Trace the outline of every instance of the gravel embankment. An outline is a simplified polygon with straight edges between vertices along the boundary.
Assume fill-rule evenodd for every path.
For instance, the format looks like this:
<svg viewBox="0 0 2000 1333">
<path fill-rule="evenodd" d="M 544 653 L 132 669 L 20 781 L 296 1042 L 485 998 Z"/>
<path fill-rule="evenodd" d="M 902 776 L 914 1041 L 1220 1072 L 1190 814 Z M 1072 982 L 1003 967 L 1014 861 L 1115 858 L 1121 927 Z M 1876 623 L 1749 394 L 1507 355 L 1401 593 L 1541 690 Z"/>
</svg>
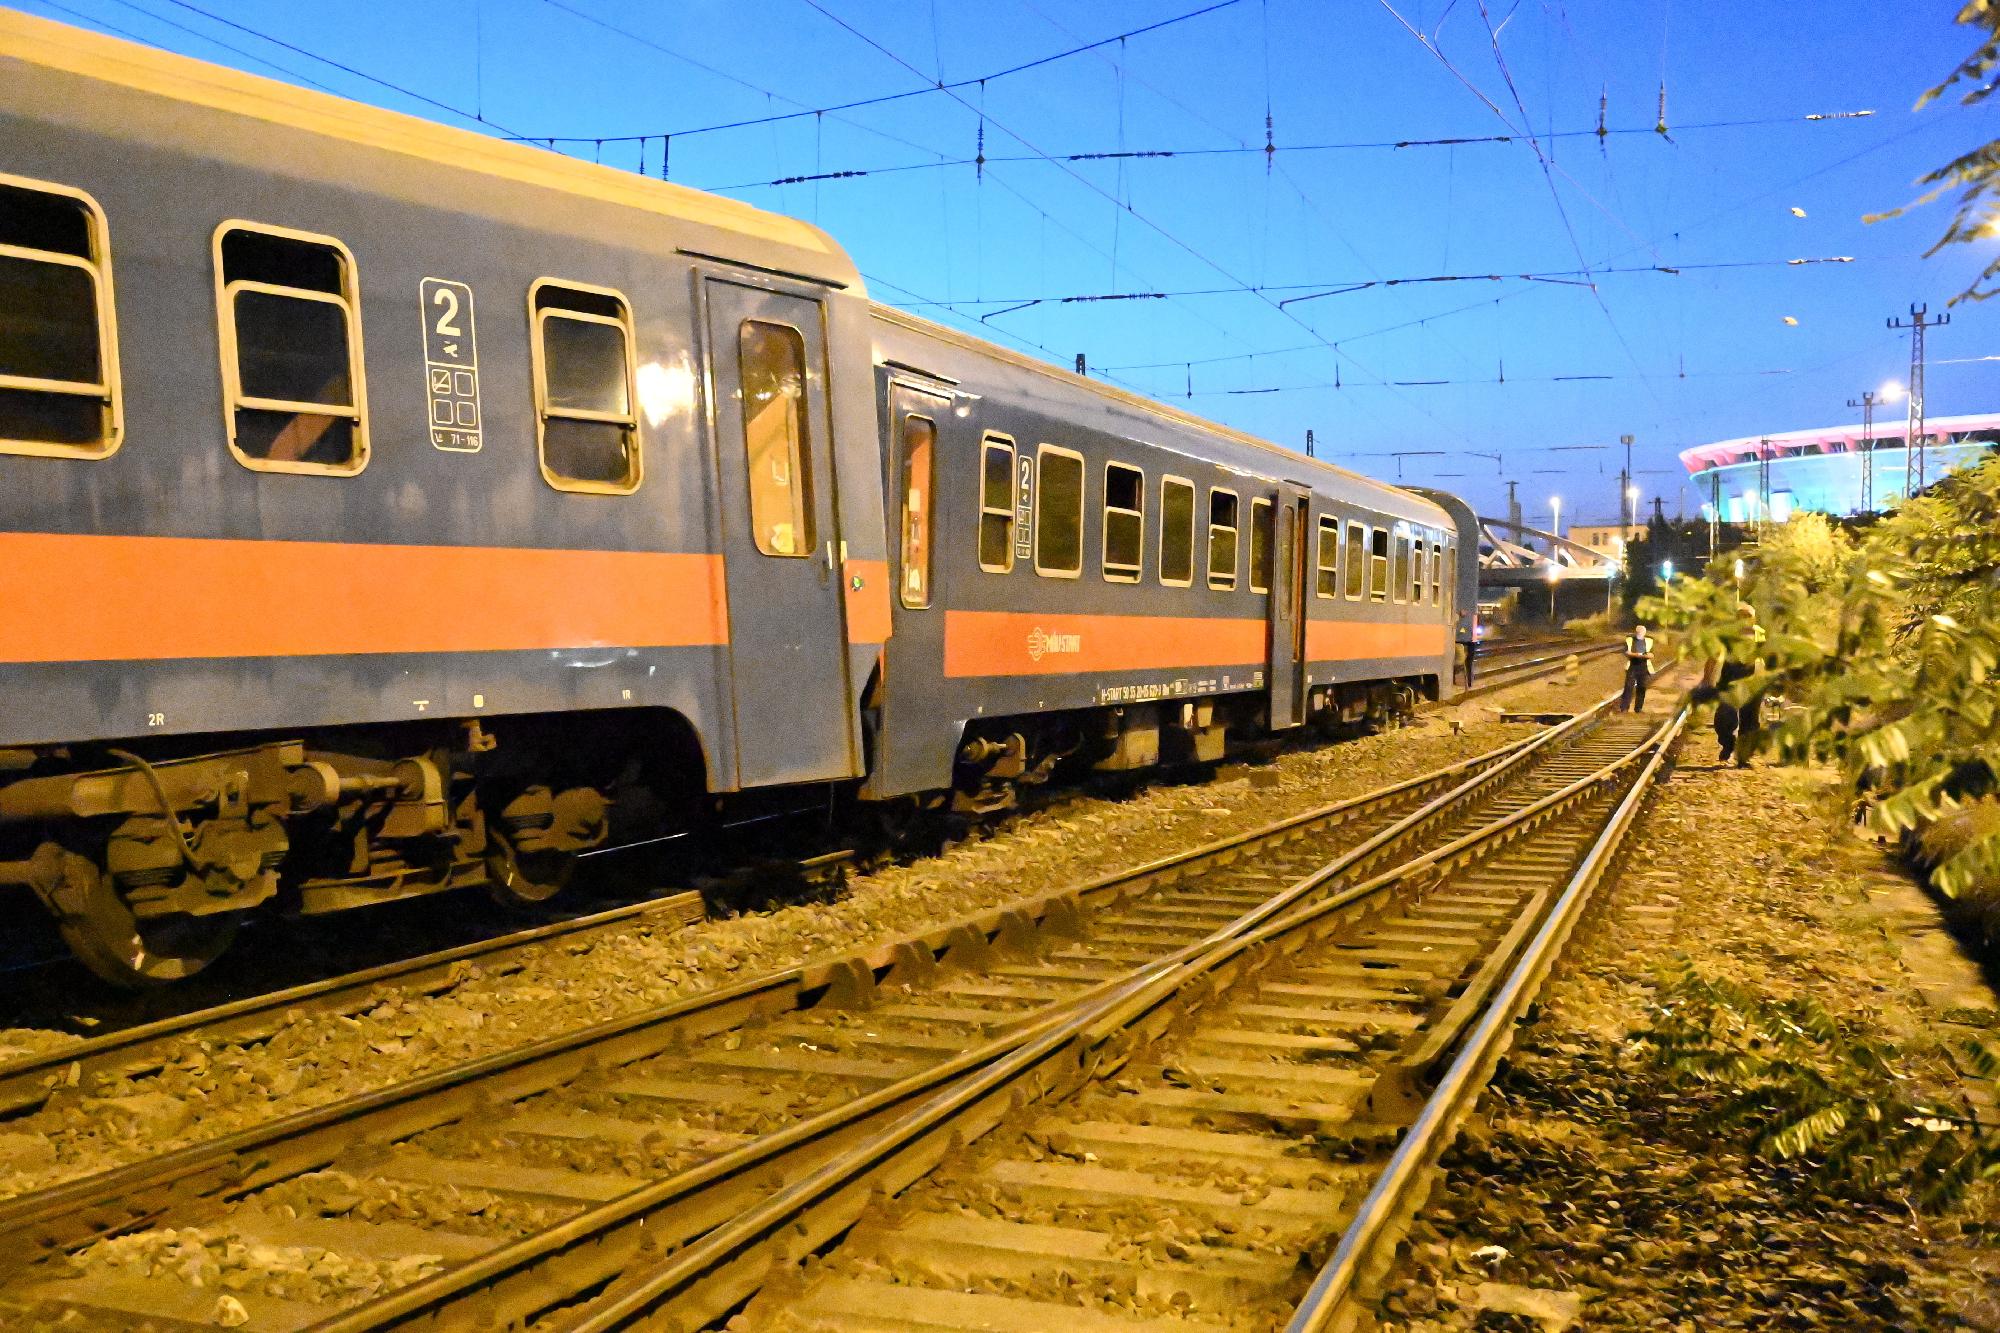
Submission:
<svg viewBox="0 0 2000 1333">
<path fill-rule="evenodd" d="M 1682 764 L 1641 823 L 1627 861 L 1577 940 L 1477 1119 L 1454 1152 L 1376 1312 L 1384 1327 L 1423 1330 L 1830 1328 L 1845 1330 L 2000 1329 L 2000 1203 L 1989 1188 L 1942 1215 L 1922 1216 L 1901 1199 L 1815 1188 L 1806 1165 L 1778 1165 L 1750 1157 L 1728 1133 L 1700 1125 L 1696 1096 L 1675 1092 L 1630 1035 L 1655 1023 L 1662 988 L 1689 966 L 1775 999 L 1809 996 L 1869 1038 L 1895 1044 L 1898 1072 L 1933 1105 L 1963 1107 L 1965 1094 L 1943 1045 L 1958 1038 L 1925 1003 L 1900 937 L 1887 934 L 1877 904 L 1898 888 L 1882 857 L 1827 815 L 1827 782 L 1797 770 L 1716 768 L 1710 736 L 1695 730 L 1681 748 Z"/>
<path fill-rule="evenodd" d="M 391 997 L 357 1017 L 296 1016 L 265 1043 L 247 1049 L 185 1038 L 157 1072 L 58 1087 L 43 1110 L 13 1121 L 0 1136 L 0 1198 L 116 1166 L 586 1025 L 659 1005 L 743 977 L 849 952 L 964 914 L 1035 895 L 1449 764 L 1527 734 L 1530 728 L 1494 721 L 1500 707 L 1562 711 L 1588 705 L 1616 684 L 1615 662 L 1584 663 L 1578 679 L 1535 682 L 1430 713 L 1416 726 L 1280 757 L 1272 786 L 1236 781 L 1150 788 L 1122 801 L 1076 798 L 1005 823 L 992 836 L 966 841 L 937 856 L 854 879 L 842 900 L 674 929 L 643 926 L 508 957 L 521 968 L 497 976 L 468 964 L 458 985 L 438 995 Z M 0 1032 L 0 1044 L 45 1047 L 47 1033 Z"/>
</svg>

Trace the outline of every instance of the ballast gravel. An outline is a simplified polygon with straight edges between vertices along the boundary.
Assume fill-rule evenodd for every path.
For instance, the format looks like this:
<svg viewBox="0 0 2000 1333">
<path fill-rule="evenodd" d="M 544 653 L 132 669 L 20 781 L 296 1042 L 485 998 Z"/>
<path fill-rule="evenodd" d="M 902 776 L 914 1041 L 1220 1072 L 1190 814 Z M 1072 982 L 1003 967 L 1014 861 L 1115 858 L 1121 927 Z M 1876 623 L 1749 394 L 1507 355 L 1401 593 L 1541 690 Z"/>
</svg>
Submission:
<svg viewBox="0 0 2000 1333">
<path fill-rule="evenodd" d="M 647 1009 L 761 973 L 835 957 L 966 914 L 1042 894 L 1450 764 L 1531 734 L 1532 724 L 1499 722 L 1499 710 L 1569 712 L 1600 699 L 1616 682 L 1616 661 L 1585 661 L 1573 676 L 1526 684 L 1429 712 L 1414 726 L 1283 755 L 1249 777 L 1191 785 L 1158 785 L 1119 800 L 1073 795 L 930 857 L 856 877 L 839 900 L 683 927 L 636 924 L 614 933 L 507 953 L 504 968 L 464 964 L 451 985 L 425 994 L 390 993 L 366 1012 L 350 1016 L 293 1014 L 266 1041 L 250 1046 L 220 1044 L 194 1033 L 176 1043 L 157 1070 L 57 1081 L 45 1106 L 0 1132 L 0 1198 L 113 1168 L 548 1037 Z M 51 1034 L 14 1031 L 0 1039 L 20 1049 L 48 1042 Z"/>
<path fill-rule="evenodd" d="M 1814 1185 L 1811 1165 L 1763 1161 L 1699 1119 L 1699 1101 L 1663 1080 L 1630 1035 L 1655 1021 L 1661 986 L 1689 966 L 1777 1000 L 1805 996 L 1898 1052 L 1898 1075 L 1941 1106 L 1976 1095 L 1947 1058 L 1954 1039 L 1906 961 L 1909 936 L 1888 934 L 1874 902 L 1910 890 L 1880 852 L 1862 843 L 1845 822 L 1829 775 L 1760 765 L 1741 770 L 1714 764 L 1712 742 L 1697 729 L 1681 744 L 1681 763 L 1637 827 L 1635 842 L 1544 994 L 1544 1001 L 1455 1151 L 1374 1311 L 1381 1327 L 1437 1333 L 1510 1328 L 1700 1331 L 1728 1329 L 1989 1330 L 2000 1328 L 2000 1192 L 1987 1185 L 1944 1214 L 1925 1215 L 1901 1197 L 1861 1197 Z"/>
</svg>

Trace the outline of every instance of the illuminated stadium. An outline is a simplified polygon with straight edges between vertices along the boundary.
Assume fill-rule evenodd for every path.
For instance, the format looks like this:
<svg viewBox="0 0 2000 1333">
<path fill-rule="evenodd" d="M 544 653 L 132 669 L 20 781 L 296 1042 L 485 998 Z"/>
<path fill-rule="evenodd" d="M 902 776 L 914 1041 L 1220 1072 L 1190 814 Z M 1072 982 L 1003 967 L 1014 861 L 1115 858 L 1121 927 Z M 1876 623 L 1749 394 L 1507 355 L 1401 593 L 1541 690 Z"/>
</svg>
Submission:
<svg viewBox="0 0 2000 1333">
<path fill-rule="evenodd" d="M 1913 470 L 1925 485 L 1978 461 L 2000 442 L 2000 413 L 1936 417 L 1925 422 L 1922 466 L 1907 447 L 1907 422 L 1895 419 L 1876 423 L 1872 448 L 1864 448 L 1864 431 L 1860 424 L 1794 431 L 1722 441 L 1685 450 L 1679 455 L 1702 499 L 1702 516 L 1733 523 L 1783 519 L 1798 511 L 1844 516 L 1892 507 L 1905 495 L 1907 478 Z"/>
</svg>

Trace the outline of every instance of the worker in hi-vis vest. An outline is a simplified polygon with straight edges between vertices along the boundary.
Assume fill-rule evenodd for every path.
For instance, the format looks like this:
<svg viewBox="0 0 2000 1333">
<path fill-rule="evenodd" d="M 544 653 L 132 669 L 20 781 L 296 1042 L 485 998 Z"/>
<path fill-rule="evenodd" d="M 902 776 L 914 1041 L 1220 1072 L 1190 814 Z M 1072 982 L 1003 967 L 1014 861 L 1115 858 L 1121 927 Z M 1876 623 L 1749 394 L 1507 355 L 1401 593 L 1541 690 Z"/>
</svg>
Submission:
<svg viewBox="0 0 2000 1333">
<path fill-rule="evenodd" d="M 1646 624 L 1640 623 L 1624 639 L 1624 649 L 1626 668 L 1620 706 L 1622 711 L 1643 711 L 1652 667 L 1652 656 L 1655 640 L 1649 635 Z"/>
</svg>

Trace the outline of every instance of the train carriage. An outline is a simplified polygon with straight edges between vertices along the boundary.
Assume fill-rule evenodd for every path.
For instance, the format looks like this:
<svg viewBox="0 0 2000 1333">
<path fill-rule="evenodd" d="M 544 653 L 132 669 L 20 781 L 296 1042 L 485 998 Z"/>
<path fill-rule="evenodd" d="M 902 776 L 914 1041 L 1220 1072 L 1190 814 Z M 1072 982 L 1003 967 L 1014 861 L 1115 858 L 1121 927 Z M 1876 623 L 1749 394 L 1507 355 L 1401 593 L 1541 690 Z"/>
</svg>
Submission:
<svg viewBox="0 0 2000 1333">
<path fill-rule="evenodd" d="M 504 896 L 535 899 L 559 884 L 574 854 L 604 840 L 621 783 L 715 791 L 859 777 L 858 700 L 889 624 L 864 298 L 846 254 L 817 229 L 736 203 L 0 11 L 0 880 L 33 888 L 98 971 L 131 982 L 181 976 L 216 952 L 243 910 L 280 894 L 308 913 L 490 879 Z"/>
<path fill-rule="evenodd" d="M 0 10 L 0 882 L 40 899 L 86 964 L 121 985 L 167 982 L 206 965 L 260 905 L 311 914 L 483 883 L 506 902 L 536 903 L 559 889 L 584 851 L 700 819 L 720 796 L 825 783 L 883 805 L 994 811 L 1066 756 L 1106 770 L 1220 757 L 1225 739 L 1381 714 L 1449 688 L 1458 528 L 1435 504 L 868 302 L 852 261 L 818 229 L 725 200 Z"/>
<path fill-rule="evenodd" d="M 879 798 L 949 794 L 958 809 L 991 810 L 1072 753 L 1105 770 L 1220 757 L 1226 731 L 1256 736 L 1319 720 L 1379 715 L 1450 687 L 1457 525 L 1434 503 L 897 311 L 877 306 L 873 323 L 897 601 L 880 697 L 871 713 L 880 741 L 866 791 Z"/>
</svg>

